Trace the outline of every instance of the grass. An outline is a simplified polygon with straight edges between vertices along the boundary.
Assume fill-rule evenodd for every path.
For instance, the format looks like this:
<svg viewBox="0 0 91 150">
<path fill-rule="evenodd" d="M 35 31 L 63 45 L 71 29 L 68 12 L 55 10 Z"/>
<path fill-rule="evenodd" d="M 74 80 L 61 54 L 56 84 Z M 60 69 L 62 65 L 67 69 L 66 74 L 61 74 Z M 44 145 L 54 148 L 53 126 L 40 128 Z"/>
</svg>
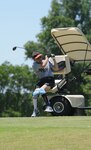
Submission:
<svg viewBox="0 0 91 150">
<path fill-rule="evenodd" d="M 0 150 L 91 150 L 91 117 L 83 116 L 75 116 L 71 117 L 48 117 L 28 118 L 0 118 Z"/>
</svg>

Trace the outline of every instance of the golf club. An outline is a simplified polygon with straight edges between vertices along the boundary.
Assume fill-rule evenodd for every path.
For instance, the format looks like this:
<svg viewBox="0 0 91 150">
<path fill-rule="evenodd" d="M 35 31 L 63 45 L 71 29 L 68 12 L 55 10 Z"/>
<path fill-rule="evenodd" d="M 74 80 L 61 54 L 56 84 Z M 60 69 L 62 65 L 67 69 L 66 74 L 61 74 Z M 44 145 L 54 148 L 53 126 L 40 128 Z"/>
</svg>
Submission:
<svg viewBox="0 0 91 150">
<path fill-rule="evenodd" d="M 25 48 L 16 46 L 11 49 L 14 51 L 18 48 L 22 49 L 26 49 Z"/>
</svg>

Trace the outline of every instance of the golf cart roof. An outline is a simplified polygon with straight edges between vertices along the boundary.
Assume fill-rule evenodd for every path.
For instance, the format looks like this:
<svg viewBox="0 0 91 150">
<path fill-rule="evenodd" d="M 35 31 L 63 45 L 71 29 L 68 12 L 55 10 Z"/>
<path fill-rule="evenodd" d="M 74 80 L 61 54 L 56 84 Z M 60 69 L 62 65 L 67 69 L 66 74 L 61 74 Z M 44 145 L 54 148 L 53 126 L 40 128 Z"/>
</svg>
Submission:
<svg viewBox="0 0 91 150">
<path fill-rule="evenodd" d="M 69 27 L 67 28 L 55 28 L 51 30 L 51 34 L 54 39 L 59 47 L 62 53 L 65 55 L 65 54 L 69 56 L 69 58 L 73 59 L 71 60 L 80 61 L 91 61 L 91 47 L 90 43 L 89 43 L 84 35 L 80 29 L 75 27 Z"/>
</svg>

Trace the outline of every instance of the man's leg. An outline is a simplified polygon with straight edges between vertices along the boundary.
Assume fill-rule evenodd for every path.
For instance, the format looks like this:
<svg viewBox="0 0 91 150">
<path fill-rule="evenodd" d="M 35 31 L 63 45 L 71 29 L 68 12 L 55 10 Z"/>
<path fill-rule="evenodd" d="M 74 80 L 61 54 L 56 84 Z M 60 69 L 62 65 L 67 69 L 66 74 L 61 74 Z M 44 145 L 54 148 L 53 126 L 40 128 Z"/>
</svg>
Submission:
<svg viewBox="0 0 91 150">
<path fill-rule="evenodd" d="M 46 107 L 45 112 L 53 112 L 53 110 L 51 106 L 50 107 L 50 103 L 47 98 L 46 93 L 47 92 L 51 89 L 51 87 L 46 85 L 47 84 L 43 85 L 40 89 L 42 89 L 40 91 L 40 95 L 41 94 L 43 98 L 46 103 L 47 106 Z M 46 91 L 44 93 L 42 92 L 41 91 Z"/>
<path fill-rule="evenodd" d="M 39 112 L 37 106 L 37 101 L 39 93 L 39 88 L 35 89 L 35 91 L 33 93 L 33 103 L 34 109 L 32 114 L 31 117 L 35 117 L 38 116 Z"/>
<path fill-rule="evenodd" d="M 40 93 L 40 95 L 47 93 L 46 92 L 44 88 L 36 88 L 34 92 L 33 93 L 33 100 L 34 110 L 37 110 L 37 99 Z"/>
</svg>

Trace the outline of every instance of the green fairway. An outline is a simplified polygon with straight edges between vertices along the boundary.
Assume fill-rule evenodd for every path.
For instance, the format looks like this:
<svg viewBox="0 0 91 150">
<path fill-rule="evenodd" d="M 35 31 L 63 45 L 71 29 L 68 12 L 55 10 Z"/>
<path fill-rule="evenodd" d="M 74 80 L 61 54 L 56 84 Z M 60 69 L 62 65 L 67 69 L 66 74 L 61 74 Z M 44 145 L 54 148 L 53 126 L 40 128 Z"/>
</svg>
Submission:
<svg viewBox="0 0 91 150">
<path fill-rule="evenodd" d="M 0 118 L 0 150 L 91 150 L 91 117 L 81 116 L 76 116 L 72 117 L 48 117 L 28 118 Z"/>
</svg>

